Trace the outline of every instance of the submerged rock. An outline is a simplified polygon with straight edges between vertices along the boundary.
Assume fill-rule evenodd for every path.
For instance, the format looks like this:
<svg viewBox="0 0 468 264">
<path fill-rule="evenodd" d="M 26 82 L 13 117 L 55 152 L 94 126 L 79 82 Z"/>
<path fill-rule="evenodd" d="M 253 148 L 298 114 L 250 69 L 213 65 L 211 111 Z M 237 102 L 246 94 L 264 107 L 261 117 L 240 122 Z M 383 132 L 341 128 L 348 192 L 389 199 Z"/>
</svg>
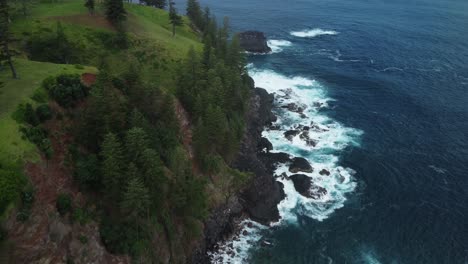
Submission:
<svg viewBox="0 0 468 264">
<path fill-rule="evenodd" d="M 297 157 L 292 160 L 292 163 L 289 168 L 289 171 L 293 173 L 296 173 L 300 171 L 304 172 L 309 173 L 313 172 L 313 169 L 309 162 L 304 158 L 298 157 Z"/>
<path fill-rule="evenodd" d="M 324 175 L 329 176 L 330 175 L 330 171 L 326 170 L 327 169 L 323 169 L 318 173 L 323 176 Z"/>
<path fill-rule="evenodd" d="M 239 34 L 240 45 L 245 51 L 257 53 L 266 53 L 271 52 L 271 48 L 267 45 L 267 40 L 263 32 L 255 31 L 247 31 Z"/>
</svg>

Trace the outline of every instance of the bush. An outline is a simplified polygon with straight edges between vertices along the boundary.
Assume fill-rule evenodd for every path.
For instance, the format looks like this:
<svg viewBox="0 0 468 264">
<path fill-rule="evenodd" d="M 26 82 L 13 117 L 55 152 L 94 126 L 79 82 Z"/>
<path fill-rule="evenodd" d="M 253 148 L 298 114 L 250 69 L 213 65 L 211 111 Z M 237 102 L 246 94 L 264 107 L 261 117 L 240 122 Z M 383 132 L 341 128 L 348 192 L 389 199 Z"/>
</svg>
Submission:
<svg viewBox="0 0 468 264">
<path fill-rule="evenodd" d="M 93 214 L 85 208 L 82 208 L 78 207 L 73 210 L 72 220 L 73 222 L 77 222 L 83 225 L 87 224 L 93 217 Z"/>
<path fill-rule="evenodd" d="M 79 101 L 85 98 L 88 94 L 88 89 L 81 83 L 81 79 L 79 75 L 75 74 L 64 74 L 56 77 L 55 80 L 48 78 L 44 81 L 42 85 L 48 92 L 52 99 L 58 102 L 57 103 L 63 107 L 71 107 L 75 105 Z"/>
<path fill-rule="evenodd" d="M 41 127 L 37 126 L 39 127 L 20 127 L 20 131 L 23 135 L 23 138 L 28 140 L 36 145 L 40 151 L 42 151 L 48 159 L 52 156 L 53 152 L 52 144 L 51 143 L 49 139 L 47 138 L 48 134 L 46 130 Z"/>
<path fill-rule="evenodd" d="M 41 123 L 48 120 L 52 118 L 52 112 L 50 108 L 47 104 L 41 104 L 43 105 L 39 105 L 36 109 L 36 115 L 39 120 Z"/>
<path fill-rule="evenodd" d="M 110 218 L 106 217 L 101 221 L 101 225 L 99 229 L 101 238 L 108 251 L 114 254 L 126 254 L 135 255 L 134 246 L 137 242 L 137 231 L 134 223 L 112 221 Z M 140 236 L 143 235 L 144 232 L 140 232 Z"/>
<path fill-rule="evenodd" d="M 18 104 L 17 108 L 13 114 L 12 113 L 12 118 L 19 123 L 26 123 L 33 126 L 37 126 L 39 124 L 39 120 L 31 104 L 29 103 L 25 103 L 27 104 Z"/>
<path fill-rule="evenodd" d="M 5 239 L 6 241 L 7 236 L 7 232 L 0 224 L 0 242 L 4 241 Z"/>
<path fill-rule="evenodd" d="M 18 199 L 22 188 L 26 182 L 25 177 L 20 173 L 15 170 L 11 169 L 6 169 L 0 168 L 0 214 L 4 212 L 8 205 Z"/>
<path fill-rule="evenodd" d="M 38 103 L 46 103 L 48 99 L 48 96 L 46 90 L 41 87 L 41 88 L 35 90 L 33 96 L 32 94 L 31 99 Z"/>
<path fill-rule="evenodd" d="M 99 166 L 99 162 L 97 157 L 94 153 L 86 156 L 79 156 L 76 163 L 76 167 L 74 175 L 79 184 L 84 187 L 94 189 L 99 189 L 101 184 L 101 180 Z"/>
<path fill-rule="evenodd" d="M 29 218 L 33 202 L 34 202 L 34 191 L 31 185 L 21 192 L 21 206 L 19 211 L 17 214 L 17 220 L 23 222 L 27 221 Z"/>
<path fill-rule="evenodd" d="M 70 195 L 69 194 L 61 193 L 63 194 L 59 194 L 59 195 L 56 202 L 56 207 L 58 212 L 63 216 L 68 213 L 71 212 L 72 208 L 72 199 Z"/>
</svg>

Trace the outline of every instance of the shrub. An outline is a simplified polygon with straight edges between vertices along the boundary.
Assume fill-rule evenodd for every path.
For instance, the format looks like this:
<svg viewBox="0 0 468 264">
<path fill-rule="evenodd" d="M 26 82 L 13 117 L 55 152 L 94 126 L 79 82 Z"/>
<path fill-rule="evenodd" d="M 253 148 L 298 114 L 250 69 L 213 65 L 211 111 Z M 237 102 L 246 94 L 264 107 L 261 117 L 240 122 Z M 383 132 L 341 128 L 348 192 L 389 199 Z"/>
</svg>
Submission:
<svg viewBox="0 0 468 264">
<path fill-rule="evenodd" d="M 17 220 L 23 222 L 27 221 L 29 218 L 33 202 L 34 202 L 34 192 L 33 188 L 30 186 L 21 192 L 21 206 L 19 211 L 17 214 Z"/>
<path fill-rule="evenodd" d="M 0 225 L 0 242 L 4 241 L 6 239 L 7 235 L 7 231 Z"/>
<path fill-rule="evenodd" d="M 126 254 L 135 255 L 134 246 L 137 241 L 137 231 L 135 225 L 131 223 L 125 222 L 120 222 L 112 221 L 110 218 L 106 217 L 101 221 L 100 231 L 100 235 L 102 240 L 108 251 L 114 254 Z M 140 232 L 140 236 L 141 236 L 143 232 Z"/>
<path fill-rule="evenodd" d="M 39 127 L 20 127 L 20 132 L 23 134 L 23 138 L 28 140 L 33 143 L 37 146 L 39 150 L 43 152 L 47 158 L 49 158 L 53 155 L 53 150 L 52 145 L 50 141 L 47 137 L 47 131 L 41 127 L 37 126 Z"/>
<path fill-rule="evenodd" d="M 48 78 L 44 81 L 42 85 L 48 92 L 52 99 L 58 102 L 57 103 L 63 107 L 71 107 L 75 105 L 79 101 L 86 97 L 88 93 L 88 89 L 81 83 L 81 79 L 79 75 L 75 74 L 64 74 L 56 77 L 55 80 Z"/>
<path fill-rule="evenodd" d="M 48 99 L 48 96 L 46 90 L 41 87 L 41 88 L 35 90 L 33 96 L 32 94 L 31 99 L 38 103 L 46 103 Z"/>
<path fill-rule="evenodd" d="M 29 124 L 33 126 L 37 126 L 39 124 L 39 120 L 36 115 L 36 113 L 30 103 L 27 103 L 23 104 L 18 104 L 17 108 L 13 114 L 12 113 L 12 118 L 19 123 L 25 123 Z"/>
<path fill-rule="evenodd" d="M 41 104 L 43 105 L 39 105 L 36 109 L 36 115 L 39 120 L 41 123 L 48 120 L 52 118 L 52 112 L 50 108 L 47 104 Z"/>
<path fill-rule="evenodd" d="M 86 236 L 82 235 L 80 235 L 79 240 L 82 244 L 87 244 L 88 240 L 88 238 Z"/>
<path fill-rule="evenodd" d="M 10 169 L 6 169 L 0 168 L 0 214 L 4 212 L 4 211 L 8 205 L 18 199 L 22 188 L 26 182 L 25 177 L 20 173 L 15 170 Z"/>
<path fill-rule="evenodd" d="M 99 168 L 99 162 L 97 157 L 94 153 L 89 155 L 85 156 L 80 155 L 77 160 L 76 165 L 75 173 L 74 174 L 75 178 L 81 186 L 94 189 L 99 189 L 101 184 L 101 180 Z"/>
<path fill-rule="evenodd" d="M 68 213 L 71 212 L 72 208 L 72 199 L 70 195 L 69 194 L 61 193 L 63 194 L 59 194 L 59 195 L 56 202 L 56 207 L 58 212 L 63 216 Z"/>
</svg>

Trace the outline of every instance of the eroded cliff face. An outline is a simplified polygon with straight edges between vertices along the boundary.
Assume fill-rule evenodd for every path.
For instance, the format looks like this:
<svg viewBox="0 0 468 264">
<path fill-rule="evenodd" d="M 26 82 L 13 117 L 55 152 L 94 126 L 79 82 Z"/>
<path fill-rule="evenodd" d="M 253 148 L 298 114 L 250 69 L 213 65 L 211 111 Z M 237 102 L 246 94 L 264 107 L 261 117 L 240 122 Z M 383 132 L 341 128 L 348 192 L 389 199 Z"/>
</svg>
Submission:
<svg viewBox="0 0 468 264">
<path fill-rule="evenodd" d="M 231 166 L 239 170 L 253 173 L 254 176 L 244 189 L 238 194 L 231 197 L 228 202 L 219 207 L 213 211 L 205 223 L 204 236 L 203 240 L 195 251 L 189 261 L 193 263 L 209 263 L 207 252 L 213 249 L 219 241 L 225 239 L 234 232 L 236 231 L 236 223 L 243 217 L 248 217 L 261 223 L 266 224 L 279 219 L 279 213 L 276 205 L 284 198 L 284 193 L 281 184 L 275 180 L 272 173 L 265 166 L 258 156 L 262 148 L 261 139 L 261 134 L 264 127 L 269 125 L 277 119 L 272 112 L 273 102 L 273 95 L 268 94 L 264 89 L 258 88 L 254 88 L 252 92 L 247 119 L 245 134 L 241 144 L 240 151 Z"/>
</svg>

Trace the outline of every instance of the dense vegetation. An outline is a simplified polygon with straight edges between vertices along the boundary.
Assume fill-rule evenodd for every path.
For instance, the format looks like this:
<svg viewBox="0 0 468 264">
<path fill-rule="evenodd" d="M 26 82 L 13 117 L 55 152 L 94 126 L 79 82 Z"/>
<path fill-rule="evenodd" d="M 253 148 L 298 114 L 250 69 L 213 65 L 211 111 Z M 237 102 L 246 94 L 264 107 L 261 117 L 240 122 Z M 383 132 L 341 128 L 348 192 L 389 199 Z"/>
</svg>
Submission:
<svg viewBox="0 0 468 264">
<path fill-rule="evenodd" d="M 67 73 L 43 77 L 41 85 L 32 96 L 33 100 L 20 103 L 12 117 L 18 122 L 23 138 L 34 144 L 46 160 L 55 156 L 53 141 L 57 133 L 49 128 L 55 125 L 65 126 L 67 141 L 58 147 L 66 150 L 66 163 L 72 170 L 73 180 L 97 207 L 98 213 L 93 217 L 99 222 L 102 241 L 110 252 L 134 256 L 141 262 L 157 261 L 151 251 L 155 237 L 166 237 L 174 257 L 200 235 L 202 221 L 211 209 L 226 199 L 246 181 L 247 175 L 228 167 L 237 152 L 244 128 L 244 118 L 252 83 L 245 69 L 245 62 L 236 36 L 230 37 L 228 19 L 219 28 L 216 19 L 208 10 L 202 11 L 198 2 L 189 0 L 187 12 L 190 21 L 178 15 L 173 3 L 169 1 L 169 14 L 159 10 L 148 11 L 150 7 L 138 8 L 129 4 L 124 5 L 121 0 L 106 0 L 103 6 L 89 0 L 81 4 L 93 19 L 104 16 L 113 27 L 109 29 L 83 27 L 79 25 L 45 20 L 32 26 L 30 20 L 16 13 L 18 22 L 13 25 L 13 31 L 23 37 L 13 45 L 30 59 L 45 62 L 94 65 L 100 70 L 91 86 L 84 84 L 80 75 Z M 0 213 L 12 202 L 22 201 L 25 214 L 21 219 L 27 219 L 30 206 L 34 200 L 34 191 L 28 188 L 20 163 L 13 166 L 0 166 Z M 73 197 L 62 192 L 57 198 L 56 207 L 61 216 L 82 219 L 83 209 L 74 206 Z M 155 30 L 162 32 L 152 37 L 147 30 L 152 27 L 152 16 L 147 12 L 157 12 L 165 18 Z M 181 127 L 182 118 L 176 114 L 186 110 L 190 127 Z M 157 0 L 144 2 L 150 6 L 164 8 L 167 2 Z M 139 34 L 130 33 L 129 28 L 139 25 Z M 192 142 L 185 140 L 187 130 L 192 130 Z M 128 16 L 129 11 L 139 16 Z"/>
</svg>

